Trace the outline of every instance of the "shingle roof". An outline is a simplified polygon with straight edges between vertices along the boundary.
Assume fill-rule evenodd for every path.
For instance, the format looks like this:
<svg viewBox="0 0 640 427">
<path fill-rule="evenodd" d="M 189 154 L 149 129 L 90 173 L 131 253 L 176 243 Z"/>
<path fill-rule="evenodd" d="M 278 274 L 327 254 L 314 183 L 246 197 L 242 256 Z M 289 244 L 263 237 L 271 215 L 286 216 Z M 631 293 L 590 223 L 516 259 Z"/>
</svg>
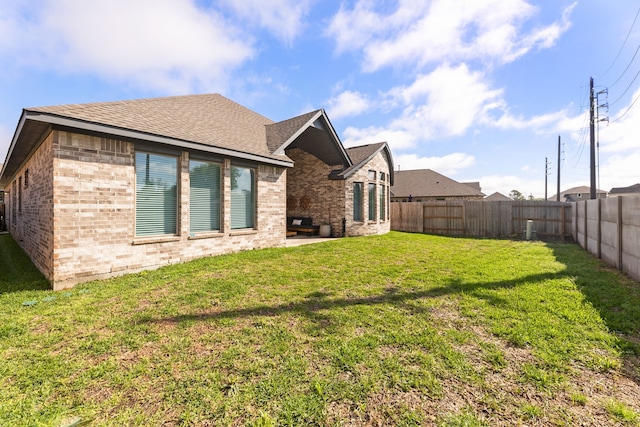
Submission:
<svg viewBox="0 0 640 427">
<path fill-rule="evenodd" d="M 279 122 L 266 125 L 267 144 L 272 153 L 277 150 L 283 143 L 287 141 L 297 132 L 313 117 L 321 110 L 317 110 L 289 119 Z"/>
<path fill-rule="evenodd" d="M 471 196 L 484 197 L 483 193 L 466 184 L 458 182 L 432 170 L 428 169 L 396 171 L 394 184 L 391 189 L 394 197 L 407 197 L 410 195 L 414 197 L 458 197 Z"/>
<path fill-rule="evenodd" d="M 615 187 L 611 189 L 610 194 L 625 194 L 640 193 L 640 183 L 639 183 L 626 187 Z"/>
<path fill-rule="evenodd" d="M 389 167 L 389 181 L 392 185 L 394 183 L 393 162 L 390 150 L 386 142 L 383 142 L 347 148 L 346 151 L 353 164 L 345 170 L 333 172 L 333 178 L 338 179 L 346 178 L 347 177 L 362 167 L 378 153 L 383 152 L 386 156 Z"/>
<path fill-rule="evenodd" d="M 495 192 L 490 195 L 484 198 L 486 199 L 483 200 L 490 201 L 509 201 L 513 200 L 510 197 L 506 196 L 499 192 Z"/>
<path fill-rule="evenodd" d="M 265 126 L 273 123 L 273 121 L 218 94 L 205 94 L 133 100 L 28 108 L 24 111 L 50 114 L 84 122 L 103 125 L 212 146 L 220 147 L 267 157 L 273 157 L 266 143 L 266 133 Z"/>
</svg>

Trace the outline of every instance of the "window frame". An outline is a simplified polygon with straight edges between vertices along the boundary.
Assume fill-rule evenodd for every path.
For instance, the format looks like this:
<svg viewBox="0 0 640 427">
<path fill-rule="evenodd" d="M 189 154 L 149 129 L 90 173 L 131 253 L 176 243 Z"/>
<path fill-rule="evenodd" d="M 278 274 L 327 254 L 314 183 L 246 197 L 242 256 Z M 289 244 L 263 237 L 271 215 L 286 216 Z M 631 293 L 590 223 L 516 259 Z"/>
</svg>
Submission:
<svg viewBox="0 0 640 427">
<path fill-rule="evenodd" d="M 168 236 L 175 236 L 180 234 L 180 178 L 181 172 L 180 165 L 181 155 L 171 152 L 151 150 L 142 148 L 134 150 L 135 194 L 135 223 L 134 232 L 135 238 L 150 238 Z M 148 160 L 153 156 L 166 160 L 170 159 L 174 161 L 174 168 L 173 172 L 175 181 L 173 187 L 173 218 L 169 215 L 171 211 L 171 206 L 167 207 L 163 210 L 162 224 L 148 224 L 154 220 L 148 218 L 149 212 L 158 213 L 159 210 L 155 204 L 160 199 L 153 197 L 152 193 L 148 202 L 150 206 L 141 207 L 143 193 L 138 178 L 140 174 L 138 168 L 140 166 L 138 155 L 146 155 Z M 151 162 L 147 163 L 143 172 L 146 180 L 151 182 Z M 149 185 L 149 190 L 157 192 L 160 187 L 158 184 Z M 156 232 L 153 230 L 146 231 L 144 227 L 151 229 L 162 225 L 163 229 Z M 163 199 L 163 205 L 166 204 L 167 199 Z M 141 221 L 143 216 L 146 216 L 145 221 Z M 169 221 L 173 219 L 173 224 Z"/>
<path fill-rule="evenodd" d="M 196 157 L 190 157 L 188 169 L 189 171 L 189 185 L 190 189 L 189 196 L 189 232 L 192 236 L 198 233 L 216 232 L 220 232 L 223 227 L 224 212 L 223 207 L 224 192 L 223 183 L 223 162 L 217 159 L 207 159 Z M 216 185 L 217 178 L 217 200 L 210 199 L 208 206 L 208 212 L 209 216 L 207 219 L 197 218 L 197 215 L 204 212 L 206 208 L 193 209 L 199 203 L 193 199 L 195 191 L 194 187 L 193 164 L 200 163 L 197 167 L 207 165 L 213 165 L 217 167 L 217 177 L 212 180 L 212 184 Z M 195 228 L 194 224 L 199 223 L 209 222 L 210 227 L 199 227 Z M 217 208 L 217 220 L 210 214 Z M 215 190 L 211 186 L 208 190 Z"/>
<path fill-rule="evenodd" d="M 364 182 L 353 182 L 353 222 L 364 222 Z M 356 199 L 356 188 L 359 187 L 359 200 Z"/>
<path fill-rule="evenodd" d="M 257 215 L 258 172 L 258 168 L 257 165 L 249 164 L 242 162 L 231 162 L 229 171 L 230 175 L 230 185 L 229 189 L 230 195 L 229 212 L 230 224 L 230 228 L 232 231 L 257 229 L 257 224 L 258 220 Z M 234 169 L 242 169 L 250 172 L 251 186 L 251 193 L 249 201 L 251 209 L 247 210 L 246 205 L 247 200 L 245 198 L 245 208 L 241 209 L 237 204 L 240 199 L 237 194 L 234 199 Z M 245 223 L 241 226 L 238 225 L 238 215 L 242 212 L 251 212 L 251 216 L 250 221 Z"/>
<path fill-rule="evenodd" d="M 376 221 L 376 200 L 377 198 L 376 183 L 372 182 L 368 182 L 368 221 Z"/>
</svg>

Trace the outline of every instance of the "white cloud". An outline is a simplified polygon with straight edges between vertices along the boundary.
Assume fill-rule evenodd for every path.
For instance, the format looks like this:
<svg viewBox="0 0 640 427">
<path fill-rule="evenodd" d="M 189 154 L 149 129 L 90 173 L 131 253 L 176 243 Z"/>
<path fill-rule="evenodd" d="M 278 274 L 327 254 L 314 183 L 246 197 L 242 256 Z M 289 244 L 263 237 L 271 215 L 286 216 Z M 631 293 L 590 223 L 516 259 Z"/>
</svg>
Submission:
<svg viewBox="0 0 640 427">
<path fill-rule="evenodd" d="M 507 2 L 500 0 L 470 0 L 462 1 L 436 0 L 429 2 L 406 0 L 399 1 L 396 9 L 389 13 L 379 12 L 371 0 L 359 0 L 350 11 L 343 6 L 333 18 L 327 30 L 327 35 L 335 40 L 338 52 L 364 50 L 364 69 L 374 71 L 386 66 L 407 64 L 420 65 L 443 61 L 454 62 L 478 59 L 490 63 L 505 63 L 510 62 L 534 49 L 549 48 L 570 26 L 569 17 L 576 3 L 567 8 L 560 21 L 544 27 L 529 29 L 525 24 L 536 12 L 535 7 L 523 0 L 514 0 Z"/>
<path fill-rule="evenodd" d="M 327 109 L 328 111 L 329 117 L 336 119 L 351 116 L 355 116 L 363 113 L 370 108 L 370 103 L 367 97 L 357 92 L 347 90 L 329 100 Z"/>
<path fill-rule="evenodd" d="M 600 141 L 601 151 L 605 153 L 618 153 L 633 149 L 640 149 L 640 145 L 638 141 L 640 134 L 640 88 L 633 94 L 632 99 L 637 101 L 633 105 L 633 102 L 617 111 L 615 115 L 612 115 L 612 122 L 608 125 L 603 123 L 600 127 Z"/>
<path fill-rule="evenodd" d="M 91 2 L 70 0 L 42 0 L 15 4 L 18 8 L 3 11 L 1 21 L 8 15 L 12 20 L 10 39 L 18 42 L 11 45 L 0 45 L 5 57 L 15 55 L 23 65 L 52 69 L 66 73 L 84 72 L 98 75 L 105 79 L 118 81 L 151 89 L 180 93 L 219 88 L 227 82 L 230 72 L 254 55 L 251 39 L 242 34 L 215 11 L 199 9 L 191 0 L 96 0 Z"/>
<path fill-rule="evenodd" d="M 475 158 L 469 154 L 457 152 L 440 157 L 421 157 L 415 154 L 405 154 L 394 156 L 394 169 L 399 170 L 430 169 L 435 171 L 444 175 L 453 175 L 475 164 Z"/>
<path fill-rule="evenodd" d="M 429 74 L 418 77 L 411 86 L 403 87 L 398 87 L 389 91 L 389 96 L 405 106 L 402 115 L 391 123 L 391 127 L 395 129 L 403 129 L 416 135 L 416 139 L 425 140 L 436 138 L 463 135 L 471 125 L 485 122 L 485 118 L 491 111 L 504 105 L 502 97 L 503 92 L 499 89 L 492 89 L 485 81 L 485 77 L 481 72 L 471 72 L 465 64 L 454 67 L 446 64 L 439 67 Z"/>
<path fill-rule="evenodd" d="M 222 0 L 222 2 L 235 11 L 241 17 L 257 24 L 265 28 L 287 43 L 291 43 L 302 30 L 303 26 L 303 20 L 309 11 L 311 6 L 311 2 L 307 0 Z"/>
</svg>

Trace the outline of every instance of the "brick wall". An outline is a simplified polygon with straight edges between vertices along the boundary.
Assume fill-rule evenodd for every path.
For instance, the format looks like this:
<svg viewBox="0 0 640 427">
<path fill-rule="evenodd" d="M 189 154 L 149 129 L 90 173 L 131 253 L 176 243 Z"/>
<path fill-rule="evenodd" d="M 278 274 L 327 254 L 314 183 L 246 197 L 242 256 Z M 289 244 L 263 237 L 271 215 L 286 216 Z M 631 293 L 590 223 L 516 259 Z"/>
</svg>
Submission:
<svg viewBox="0 0 640 427">
<path fill-rule="evenodd" d="M 340 236 L 342 232 L 342 219 L 344 215 L 344 180 L 329 180 L 328 177 L 333 168 L 314 156 L 302 150 L 295 148 L 286 151 L 287 156 L 294 161 L 294 167 L 287 172 L 287 216 L 311 217 L 314 225 L 331 224 L 331 235 Z"/>
<path fill-rule="evenodd" d="M 379 234 L 384 234 L 390 232 L 389 201 L 389 164 L 386 159 L 386 157 L 382 152 L 377 154 L 366 164 L 346 180 L 345 185 L 345 196 L 346 202 L 345 211 L 347 220 L 346 225 L 346 232 L 347 236 L 357 236 Z M 353 221 L 353 183 L 358 182 L 363 183 L 363 221 Z M 369 205 L 368 190 L 368 183 L 372 182 L 368 179 L 368 172 L 371 170 L 376 171 L 376 192 L 375 221 L 368 220 Z M 380 220 L 379 191 L 379 186 L 384 186 L 386 199 L 385 206 L 386 213 L 384 220 Z M 386 177 L 384 182 L 379 180 L 380 172 L 384 173 Z"/>
<path fill-rule="evenodd" d="M 283 167 L 257 166 L 257 230 L 230 230 L 230 190 L 229 159 L 225 160 L 223 166 L 224 195 L 222 204 L 223 224 L 222 231 L 189 236 L 189 153 L 183 151 L 180 157 L 178 202 L 179 206 L 178 235 L 146 239 L 135 239 L 135 189 L 134 144 L 130 142 L 54 130 L 54 214 L 55 246 L 53 274 L 47 275 L 57 290 L 79 282 L 181 262 L 205 256 L 263 247 L 283 246 L 285 242 L 286 171 Z"/>
<path fill-rule="evenodd" d="M 53 139 L 50 133 L 41 144 L 22 166 L 6 189 L 9 193 L 6 208 L 6 224 L 13 237 L 38 268 L 48 278 L 52 278 L 53 268 L 53 252 L 54 242 L 52 230 L 53 218 L 52 214 L 53 210 L 52 161 Z"/>
<path fill-rule="evenodd" d="M 377 154 L 374 158 L 346 180 L 328 180 L 332 167 L 300 149 L 289 149 L 286 153 L 294 161 L 295 167 L 288 171 L 287 192 L 287 216 L 311 217 L 316 225 L 325 222 L 331 223 L 332 236 L 342 237 L 342 219 L 346 218 L 346 236 L 353 236 L 377 234 L 383 234 L 390 231 L 390 222 L 387 214 L 385 220 L 379 220 L 378 199 L 378 187 L 376 187 L 376 220 L 372 221 L 367 220 L 368 204 L 367 192 L 368 170 L 376 170 L 376 178 L 381 171 L 388 177 L 385 183 L 376 180 L 376 185 L 385 185 L 388 211 L 389 182 L 388 178 L 389 168 L 385 156 L 381 153 Z M 363 182 L 365 194 L 364 203 L 364 222 L 353 222 L 353 182 Z"/>
</svg>

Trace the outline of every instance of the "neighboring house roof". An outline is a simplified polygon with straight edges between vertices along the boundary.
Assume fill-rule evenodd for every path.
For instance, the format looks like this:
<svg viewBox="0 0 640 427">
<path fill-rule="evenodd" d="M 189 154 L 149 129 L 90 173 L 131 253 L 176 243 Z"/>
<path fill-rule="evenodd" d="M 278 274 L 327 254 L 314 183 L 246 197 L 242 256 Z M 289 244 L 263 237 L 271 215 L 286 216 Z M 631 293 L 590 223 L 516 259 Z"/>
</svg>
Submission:
<svg viewBox="0 0 640 427">
<path fill-rule="evenodd" d="M 428 169 L 417 170 L 395 171 L 395 182 L 391 190 L 393 197 L 407 197 L 410 195 L 415 198 L 426 197 L 470 197 L 468 196 L 483 197 L 485 196 L 482 192 L 466 184 L 458 182 L 432 170 Z"/>
<path fill-rule="evenodd" d="M 511 201 L 513 200 L 509 197 L 499 192 L 495 192 L 490 195 L 484 198 L 486 199 L 483 200 L 490 201 Z"/>
<path fill-rule="evenodd" d="M 560 193 L 560 201 L 573 201 L 589 199 L 590 197 L 590 186 L 576 186 L 568 189 Z M 607 192 L 599 189 L 595 190 L 599 198 L 606 197 Z M 557 199 L 555 194 L 547 199 L 552 201 Z"/>
<path fill-rule="evenodd" d="M 633 194 L 640 193 L 640 183 L 639 183 L 626 187 L 615 187 L 611 189 L 609 193 L 610 195 L 629 194 Z"/>
<path fill-rule="evenodd" d="M 330 177 L 334 179 L 343 179 L 348 177 L 367 163 L 376 155 L 381 152 L 385 155 L 387 161 L 389 166 L 389 181 L 390 185 L 394 185 L 393 161 L 390 149 L 386 142 L 382 142 L 378 143 L 348 148 L 347 152 L 353 163 L 352 166 L 342 171 L 334 171 Z"/>
</svg>

